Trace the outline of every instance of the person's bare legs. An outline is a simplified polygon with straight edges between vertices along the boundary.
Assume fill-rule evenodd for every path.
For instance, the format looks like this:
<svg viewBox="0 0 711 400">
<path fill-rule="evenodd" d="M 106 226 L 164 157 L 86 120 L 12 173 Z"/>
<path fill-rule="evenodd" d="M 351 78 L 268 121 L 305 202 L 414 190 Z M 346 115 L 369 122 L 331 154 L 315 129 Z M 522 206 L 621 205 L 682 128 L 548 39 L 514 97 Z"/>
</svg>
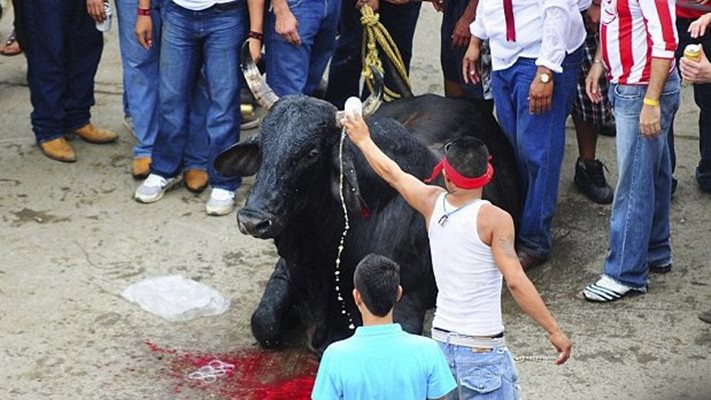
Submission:
<svg viewBox="0 0 711 400">
<path fill-rule="evenodd" d="M 583 121 L 581 117 L 573 113 L 572 117 L 575 127 L 579 153 L 579 159 L 584 160 L 596 160 L 596 149 L 598 133 L 599 128 L 598 128 L 593 124 L 589 122 Z"/>
<path fill-rule="evenodd" d="M 613 190 L 606 181 L 603 170 L 604 167 L 602 163 L 596 159 L 596 147 L 599 127 L 590 122 L 584 121 L 577 113 L 572 113 L 572 117 L 575 125 L 579 153 L 579 157 L 576 163 L 574 182 L 577 188 L 587 196 L 592 201 L 599 204 L 610 204 L 613 199 Z"/>
</svg>

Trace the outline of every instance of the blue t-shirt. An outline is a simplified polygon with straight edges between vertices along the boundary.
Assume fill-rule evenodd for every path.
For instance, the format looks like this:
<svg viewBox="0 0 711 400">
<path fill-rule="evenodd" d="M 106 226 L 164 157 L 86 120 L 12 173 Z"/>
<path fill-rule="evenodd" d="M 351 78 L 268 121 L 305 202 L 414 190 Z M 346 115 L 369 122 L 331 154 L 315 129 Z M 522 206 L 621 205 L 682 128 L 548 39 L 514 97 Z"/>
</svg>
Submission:
<svg viewBox="0 0 711 400">
<path fill-rule="evenodd" d="M 409 399 L 416 400 L 440 398 L 456 388 L 456 384 L 443 353 L 436 342 L 428 338 L 404 332 L 398 323 L 363 327 L 358 327 L 354 335 L 350 338 L 331 344 L 326 350 L 321 361 L 312 394 L 312 399 L 317 400 L 344 399 L 350 400 L 359 399 Z"/>
</svg>

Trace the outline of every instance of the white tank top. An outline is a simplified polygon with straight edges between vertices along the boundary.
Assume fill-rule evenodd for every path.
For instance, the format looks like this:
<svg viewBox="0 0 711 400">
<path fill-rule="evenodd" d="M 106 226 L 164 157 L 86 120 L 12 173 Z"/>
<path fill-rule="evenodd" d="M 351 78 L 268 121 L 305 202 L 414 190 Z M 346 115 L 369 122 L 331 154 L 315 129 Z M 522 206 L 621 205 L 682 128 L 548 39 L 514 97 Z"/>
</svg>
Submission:
<svg viewBox="0 0 711 400">
<path fill-rule="evenodd" d="M 490 246 L 482 242 L 477 231 L 477 220 L 481 207 L 490 202 L 479 199 L 458 209 L 446 201 L 445 192 L 438 197 L 431 218 L 428 230 L 434 274 L 438 290 L 433 327 L 461 334 L 476 336 L 491 336 L 503 332 L 501 305 L 501 295 L 503 276 L 495 264 Z"/>
</svg>

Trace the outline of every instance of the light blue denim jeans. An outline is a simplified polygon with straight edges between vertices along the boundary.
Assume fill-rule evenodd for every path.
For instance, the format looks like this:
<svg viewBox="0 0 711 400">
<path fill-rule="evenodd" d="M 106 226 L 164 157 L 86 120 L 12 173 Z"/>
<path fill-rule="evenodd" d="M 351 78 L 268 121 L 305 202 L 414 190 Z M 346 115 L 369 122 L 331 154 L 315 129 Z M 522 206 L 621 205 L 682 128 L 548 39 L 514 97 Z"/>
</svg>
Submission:
<svg viewBox="0 0 711 400">
<path fill-rule="evenodd" d="M 160 32 L 162 24 L 162 19 L 160 15 L 160 1 L 152 1 L 151 19 L 153 24 L 153 46 L 148 51 L 139 44 L 135 34 L 135 28 L 137 17 L 138 0 L 115 0 L 118 19 L 119 41 L 122 64 L 124 92 L 125 113 L 133 119 L 134 132 L 137 142 L 133 150 L 133 157 L 150 157 L 157 132 L 159 123 L 158 103 L 160 40 Z"/>
<path fill-rule="evenodd" d="M 217 5 L 202 11 L 194 11 L 183 8 L 171 1 L 166 1 L 164 5 L 160 63 L 160 128 L 154 145 L 151 172 L 166 177 L 175 177 L 180 171 L 189 136 L 191 103 L 201 88 L 195 84 L 203 70 L 209 99 L 206 109 L 206 122 L 203 134 L 209 144 L 207 169 L 212 187 L 235 191 L 241 181 L 239 177 L 223 177 L 214 168 L 213 163 L 216 156 L 239 140 L 240 117 L 239 106 L 240 68 L 239 50 L 245 36 L 243 3 L 238 7 L 226 10 Z"/>
<path fill-rule="evenodd" d="M 301 41 L 299 46 L 291 45 L 275 32 L 275 26 L 276 18 L 272 9 L 265 14 L 265 59 L 267 79 L 269 85 L 278 96 L 302 94 L 312 95 L 318 87 L 328 63 L 334 51 L 340 10 L 342 0 L 287 0 L 287 4 L 298 22 L 298 31 Z"/>
<path fill-rule="evenodd" d="M 518 371 L 509 350 L 504 346 L 496 347 L 490 352 L 475 352 L 469 347 L 438 342 L 443 352 L 457 384 L 457 388 L 446 396 L 446 400 L 466 400 L 470 399 L 483 400 L 516 400 L 520 398 L 518 386 Z"/>
<path fill-rule="evenodd" d="M 162 1 L 152 1 L 153 45 L 148 51 L 140 45 L 135 34 L 138 0 L 115 0 L 118 24 L 123 76 L 124 96 L 124 113 L 132 118 L 135 138 L 137 142 L 133 149 L 133 157 L 151 157 L 153 147 L 159 128 L 159 77 L 162 18 Z M 204 134 L 205 126 L 205 116 L 208 99 L 206 83 L 202 74 L 196 83 L 196 94 L 192 101 L 191 109 L 189 142 L 184 155 L 184 167 L 188 169 L 196 169 L 207 170 L 207 139 Z"/>
<path fill-rule="evenodd" d="M 552 108 L 544 113 L 535 115 L 530 113 L 529 91 L 531 83 L 536 79 L 537 67 L 533 58 L 520 58 L 509 68 L 492 72 L 492 88 L 498 121 L 514 150 L 524 191 L 526 195 L 522 217 L 518 231 L 517 244 L 530 254 L 545 259 L 549 257 L 553 241 L 551 227 L 556 208 L 561 165 L 564 153 L 565 135 L 565 123 L 572 107 L 583 52 L 582 47 L 565 57 L 562 64 L 563 72 L 553 74 Z"/>
<path fill-rule="evenodd" d="M 671 165 L 670 152 L 667 143 L 667 135 L 680 102 L 680 83 L 678 74 L 674 70 L 667 79 L 660 100 L 662 133 L 652 138 L 645 138 L 640 135 L 639 122 L 644 97 L 647 90 L 647 85 L 624 85 L 612 84 L 608 94 L 615 113 L 617 133 L 616 137 L 618 177 L 610 221 L 610 251 L 604 266 L 604 274 L 620 283 L 640 291 L 646 291 L 648 267 L 666 265 L 672 263 L 669 214 L 671 193 Z"/>
</svg>

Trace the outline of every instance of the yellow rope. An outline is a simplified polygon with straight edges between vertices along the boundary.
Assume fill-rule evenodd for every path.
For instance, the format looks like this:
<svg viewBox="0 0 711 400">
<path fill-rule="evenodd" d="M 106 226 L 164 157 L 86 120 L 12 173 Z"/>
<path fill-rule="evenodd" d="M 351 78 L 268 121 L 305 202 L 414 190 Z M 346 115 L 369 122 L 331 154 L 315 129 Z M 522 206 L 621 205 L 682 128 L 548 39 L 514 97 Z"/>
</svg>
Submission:
<svg viewBox="0 0 711 400">
<path fill-rule="evenodd" d="M 370 91 L 373 92 L 374 77 L 372 72 L 371 67 L 375 67 L 381 74 L 384 74 L 384 69 L 378 53 L 378 46 L 380 47 L 391 62 L 407 87 L 411 89 L 411 87 L 406 69 L 399 50 L 390 35 L 379 20 L 379 14 L 375 13 L 370 6 L 366 4 L 360 9 L 361 13 L 360 20 L 363 26 L 362 55 L 361 53 L 363 67 L 362 72 L 365 82 Z M 391 101 L 395 99 L 400 98 L 400 94 L 384 86 L 384 95 L 385 101 Z"/>
</svg>

